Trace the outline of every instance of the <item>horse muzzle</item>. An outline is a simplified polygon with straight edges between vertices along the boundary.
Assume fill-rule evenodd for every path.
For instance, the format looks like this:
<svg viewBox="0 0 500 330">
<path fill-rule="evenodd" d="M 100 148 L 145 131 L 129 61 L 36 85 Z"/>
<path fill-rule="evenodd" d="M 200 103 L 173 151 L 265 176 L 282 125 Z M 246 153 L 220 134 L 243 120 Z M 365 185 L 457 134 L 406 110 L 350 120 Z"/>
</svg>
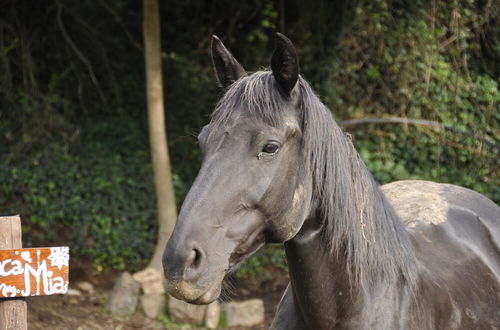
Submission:
<svg viewBox="0 0 500 330">
<path fill-rule="evenodd" d="M 167 285 L 166 288 L 169 294 L 178 299 L 195 304 L 207 304 L 217 299 L 221 291 L 221 285 L 224 275 L 215 276 L 214 272 L 209 272 L 206 253 L 195 243 L 191 242 L 186 244 L 181 245 L 169 242 L 165 250 L 163 257 L 163 267 Z"/>
</svg>

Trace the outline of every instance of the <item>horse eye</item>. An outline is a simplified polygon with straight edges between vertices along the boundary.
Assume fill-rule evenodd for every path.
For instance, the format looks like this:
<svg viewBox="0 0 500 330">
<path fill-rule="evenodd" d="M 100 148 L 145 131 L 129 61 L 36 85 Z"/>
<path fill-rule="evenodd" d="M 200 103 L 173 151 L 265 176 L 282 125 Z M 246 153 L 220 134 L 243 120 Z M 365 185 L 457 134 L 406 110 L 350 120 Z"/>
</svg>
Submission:
<svg viewBox="0 0 500 330">
<path fill-rule="evenodd" d="M 262 152 L 270 154 L 273 154 L 277 152 L 279 148 L 280 147 L 276 144 L 272 143 L 269 143 L 263 146 L 265 147 L 262 148 Z"/>
</svg>

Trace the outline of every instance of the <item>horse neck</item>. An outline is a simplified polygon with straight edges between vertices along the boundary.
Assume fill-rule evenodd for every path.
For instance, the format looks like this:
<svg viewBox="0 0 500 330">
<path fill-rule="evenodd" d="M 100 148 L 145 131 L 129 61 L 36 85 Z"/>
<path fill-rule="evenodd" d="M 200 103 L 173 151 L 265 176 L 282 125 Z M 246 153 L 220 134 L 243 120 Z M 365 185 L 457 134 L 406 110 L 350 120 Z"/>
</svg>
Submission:
<svg viewBox="0 0 500 330">
<path fill-rule="evenodd" d="M 285 247 L 295 308 L 300 320 L 310 328 L 319 329 L 327 328 L 333 324 L 338 324 L 343 317 L 343 307 L 347 306 L 354 307 L 353 297 L 358 296 L 359 289 L 350 282 L 345 267 L 347 263 L 331 255 L 328 247 L 323 243 L 321 226 L 316 218 L 309 218 L 298 234 L 291 240 L 285 243 Z"/>
<path fill-rule="evenodd" d="M 407 308 L 412 296 L 412 288 L 401 278 L 388 279 L 382 274 L 367 288 L 360 278 L 347 269 L 349 264 L 348 257 L 344 250 L 340 251 L 331 251 L 331 245 L 326 243 L 324 229 L 320 219 L 316 217 L 310 217 L 305 223 L 297 235 L 291 240 L 285 243 L 285 248 L 289 270 L 293 299 L 298 318 L 311 329 L 331 329 L 334 325 L 339 328 L 352 329 L 372 329 L 375 324 L 377 328 L 404 328 L 404 326 L 392 323 L 397 319 L 393 316 Z M 387 310 L 393 311 L 394 315 L 390 315 Z M 377 310 L 389 307 L 386 311 Z"/>
</svg>

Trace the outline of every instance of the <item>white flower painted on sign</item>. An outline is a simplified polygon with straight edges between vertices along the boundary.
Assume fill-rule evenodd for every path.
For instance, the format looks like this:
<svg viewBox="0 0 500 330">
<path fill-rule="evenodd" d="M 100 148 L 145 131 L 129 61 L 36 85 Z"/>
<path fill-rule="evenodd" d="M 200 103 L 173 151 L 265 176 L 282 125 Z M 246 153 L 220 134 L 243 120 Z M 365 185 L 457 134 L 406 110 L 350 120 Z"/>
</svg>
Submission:
<svg viewBox="0 0 500 330">
<path fill-rule="evenodd" d="M 52 247 L 54 248 L 50 248 L 51 252 L 50 256 L 48 258 L 51 262 L 51 266 L 56 266 L 60 271 L 63 266 L 68 266 L 69 264 L 69 248 L 67 247 Z"/>
</svg>

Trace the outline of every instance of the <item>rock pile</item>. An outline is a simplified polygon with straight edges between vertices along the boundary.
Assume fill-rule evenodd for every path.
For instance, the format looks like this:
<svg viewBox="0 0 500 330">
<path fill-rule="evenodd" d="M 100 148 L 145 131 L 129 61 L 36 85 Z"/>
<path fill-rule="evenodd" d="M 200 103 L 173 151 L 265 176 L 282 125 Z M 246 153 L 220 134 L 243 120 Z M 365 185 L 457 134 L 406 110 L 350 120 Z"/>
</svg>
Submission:
<svg viewBox="0 0 500 330">
<path fill-rule="evenodd" d="M 147 317 L 155 319 L 165 310 L 166 295 L 162 275 L 154 269 L 148 268 L 133 275 L 126 272 L 121 274 L 115 284 L 108 303 L 108 309 L 111 314 L 120 317 L 126 317 L 131 315 L 135 312 L 139 300 L 143 311 Z M 252 299 L 244 301 L 232 302 L 221 305 L 216 301 L 208 305 L 192 305 L 169 296 L 167 308 L 169 316 L 176 321 L 204 326 L 209 329 L 216 329 L 219 323 L 221 313 L 224 313 L 228 327 L 251 326 L 263 324 L 265 316 L 263 299 Z M 77 286 L 79 290 L 74 291 L 93 292 L 93 287 L 81 281 Z M 142 295 L 139 296 L 142 287 Z"/>
</svg>

